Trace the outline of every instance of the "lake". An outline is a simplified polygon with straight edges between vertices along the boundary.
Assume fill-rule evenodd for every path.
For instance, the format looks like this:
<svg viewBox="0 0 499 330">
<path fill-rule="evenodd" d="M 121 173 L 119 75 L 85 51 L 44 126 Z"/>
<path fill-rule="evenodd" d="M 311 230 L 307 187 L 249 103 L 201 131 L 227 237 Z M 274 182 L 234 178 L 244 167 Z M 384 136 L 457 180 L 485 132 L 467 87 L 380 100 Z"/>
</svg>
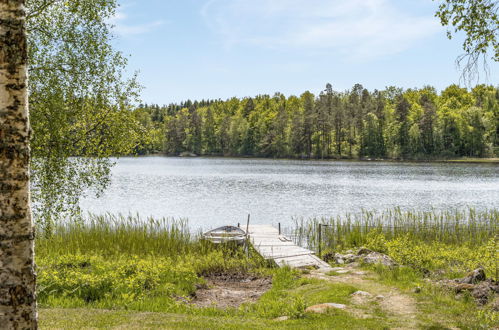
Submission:
<svg viewBox="0 0 499 330">
<path fill-rule="evenodd" d="M 187 218 L 192 229 L 201 228 L 205 229 L 224 224 L 246 223 L 246 216 L 250 213 L 252 223 L 281 223 L 285 226 L 291 225 L 293 217 L 333 216 L 357 212 L 363 209 L 380 211 L 399 206 L 403 209 L 425 210 L 473 207 L 477 209 L 499 208 L 499 164 L 406 163 L 386 162 L 276 160 L 270 159 L 196 158 L 151 157 L 119 158 L 112 172 L 112 183 L 101 198 L 88 197 L 82 201 L 82 210 L 99 214 L 107 212 L 124 214 L 137 213 L 143 216 Z"/>
</svg>

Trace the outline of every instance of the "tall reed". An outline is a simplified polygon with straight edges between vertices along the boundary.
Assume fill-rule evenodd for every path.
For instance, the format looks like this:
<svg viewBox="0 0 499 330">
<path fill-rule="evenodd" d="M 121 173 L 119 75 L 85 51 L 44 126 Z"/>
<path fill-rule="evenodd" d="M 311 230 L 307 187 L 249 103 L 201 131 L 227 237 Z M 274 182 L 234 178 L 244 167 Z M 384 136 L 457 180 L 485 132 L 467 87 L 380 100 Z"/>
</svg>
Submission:
<svg viewBox="0 0 499 330">
<path fill-rule="evenodd" d="M 154 219 L 152 218 L 142 219 L 137 215 L 114 215 L 110 214 L 100 215 L 91 215 L 78 221 L 73 220 L 57 224 L 48 237 L 43 231 L 37 232 L 37 253 L 46 256 L 55 254 L 74 253 L 98 253 L 102 255 L 116 255 L 120 254 L 139 255 L 149 255 L 154 254 L 174 257 L 202 248 L 201 243 L 197 240 L 198 234 L 191 234 L 186 220 L 169 218 Z"/>
<path fill-rule="evenodd" d="M 399 207 L 381 212 L 363 210 L 359 213 L 329 218 L 294 219 L 294 227 L 292 231 L 292 236 L 297 244 L 318 250 L 319 244 L 319 223 L 321 228 L 321 248 L 339 249 L 364 245 L 368 234 L 374 231 L 382 233 L 388 240 L 407 235 L 412 239 L 427 242 L 432 242 L 436 241 L 449 244 L 466 244 L 470 246 L 476 246 L 484 244 L 499 233 L 499 210 L 495 209 L 480 211 L 470 208 L 466 210 L 436 211 L 402 211 Z"/>
</svg>

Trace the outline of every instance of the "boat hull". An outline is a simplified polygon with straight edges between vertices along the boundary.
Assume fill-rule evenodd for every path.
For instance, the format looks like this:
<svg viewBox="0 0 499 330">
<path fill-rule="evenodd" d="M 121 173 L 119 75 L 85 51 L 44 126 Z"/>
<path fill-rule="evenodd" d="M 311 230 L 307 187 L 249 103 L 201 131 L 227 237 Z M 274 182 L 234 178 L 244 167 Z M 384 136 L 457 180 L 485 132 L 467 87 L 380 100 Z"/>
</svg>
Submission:
<svg viewBox="0 0 499 330">
<path fill-rule="evenodd" d="M 223 227 L 216 228 L 212 230 L 205 232 L 202 237 L 206 240 L 211 242 L 215 244 L 224 244 L 229 243 L 238 245 L 242 245 L 246 239 L 246 232 L 238 227 L 232 226 L 221 226 Z"/>
</svg>

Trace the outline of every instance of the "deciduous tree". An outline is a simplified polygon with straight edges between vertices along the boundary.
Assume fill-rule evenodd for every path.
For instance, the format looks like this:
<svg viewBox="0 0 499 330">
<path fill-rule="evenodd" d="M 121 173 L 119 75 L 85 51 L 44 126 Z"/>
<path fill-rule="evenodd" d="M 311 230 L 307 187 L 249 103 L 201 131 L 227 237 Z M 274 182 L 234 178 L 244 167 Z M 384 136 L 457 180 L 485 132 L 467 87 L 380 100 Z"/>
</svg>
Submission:
<svg viewBox="0 0 499 330">
<path fill-rule="evenodd" d="M 27 49 L 24 0 L 0 0 L 0 328 L 5 329 L 35 329 L 37 325 L 34 262 L 34 228 L 32 222 L 30 203 L 29 167 L 30 157 L 30 132 L 28 110 L 27 66 L 28 62 Z"/>
</svg>

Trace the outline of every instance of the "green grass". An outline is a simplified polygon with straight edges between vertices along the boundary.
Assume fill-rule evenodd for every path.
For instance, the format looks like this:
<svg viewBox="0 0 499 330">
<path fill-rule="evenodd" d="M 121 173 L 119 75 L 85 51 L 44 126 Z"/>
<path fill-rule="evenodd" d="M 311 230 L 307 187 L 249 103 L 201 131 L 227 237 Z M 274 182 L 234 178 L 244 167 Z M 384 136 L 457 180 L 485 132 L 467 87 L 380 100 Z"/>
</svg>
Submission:
<svg viewBox="0 0 499 330">
<path fill-rule="evenodd" d="M 325 315 L 312 315 L 304 312 L 306 307 L 313 304 L 326 302 L 347 303 L 350 294 L 357 289 L 351 286 L 301 278 L 301 273 L 287 268 L 281 269 L 274 268 L 252 251 L 247 255 L 243 249 L 234 247 L 218 248 L 199 240 L 199 236 L 189 233 L 186 223 L 169 219 L 144 221 L 136 217 L 119 217 L 108 215 L 101 217 L 92 216 L 84 221 L 62 224 L 55 227 L 50 235 L 42 232 L 37 235 L 38 296 L 39 305 L 42 309 L 40 318 L 42 328 L 52 328 L 110 327 L 117 326 L 131 327 L 202 328 L 267 328 L 298 327 L 331 328 L 332 323 L 337 328 L 354 328 L 385 327 L 388 321 L 382 318 L 359 319 L 344 311 L 335 311 Z M 246 273 L 268 275 L 273 277 L 272 286 L 256 303 L 246 303 L 237 308 L 199 308 L 187 303 L 197 286 L 204 284 L 203 276 L 220 273 Z M 278 323 L 272 319 L 287 315 L 291 320 Z"/>
<path fill-rule="evenodd" d="M 470 294 L 465 294 L 460 297 L 456 297 L 455 293 L 447 289 L 443 288 L 424 278 L 423 274 L 409 267 L 398 267 L 392 268 L 379 265 L 364 265 L 364 269 L 374 272 L 375 276 L 373 280 L 379 283 L 398 288 L 403 292 L 417 299 L 420 312 L 418 315 L 419 322 L 438 329 L 443 329 L 456 327 L 466 329 L 489 329 L 499 326 L 499 313 L 493 311 L 489 305 L 482 307 L 477 307 L 476 303 Z M 417 292 L 414 288 L 418 288 Z"/>
<path fill-rule="evenodd" d="M 326 315 L 308 315 L 303 318 L 284 321 L 277 321 L 250 317 L 218 316 L 210 316 L 168 313 L 153 313 L 143 312 L 84 309 L 40 309 L 40 329 L 62 329 L 99 328 L 154 329 L 291 329 L 388 329 L 389 323 L 374 319 L 356 319 L 344 312 L 338 312 Z"/>
<path fill-rule="evenodd" d="M 481 245 L 489 240 L 499 233 L 499 210 L 493 209 L 482 211 L 477 211 L 472 208 L 465 210 L 439 211 L 403 211 L 399 208 L 378 212 L 363 210 L 358 213 L 348 214 L 334 218 L 327 218 L 295 219 L 295 224 L 292 232 L 298 244 L 318 248 L 318 240 L 319 224 L 323 224 L 321 232 L 323 247 L 347 248 L 361 245 L 366 242 L 368 234 L 373 231 L 382 232 L 387 239 L 408 235 L 413 239 L 428 242 L 438 241 L 443 243 L 458 244 L 466 243 L 470 245 Z"/>
<path fill-rule="evenodd" d="M 88 217 L 74 221 L 69 221 L 55 225 L 49 233 L 41 231 L 37 233 L 37 239 L 36 243 L 37 253 L 43 256 L 66 254 L 67 253 L 93 254 L 97 253 L 104 256 L 123 255 L 145 255 L 182 256 L 190 252 L 202 253 L 210 247 L 199 240 L 199 234 L 192 235 L 189 230 L 187 221 L 182 219 L 177 220 L 169 218 L 155 219 L 151 218 L 143 219 L 138 216 L 128 216 L 107 214 L 98 216 L 90 214 Z"/>
<path fill-rule="evenodd" d="M 115 327 L 138 328 L 167 328 L 242 329 L 269 328 L 276 329 L 285 328 L 346 329 L 386 328 L 395 321 L 383 317 L 375 316 L 364 318 L 356 317 L 347 311 L 335 310 L 323 315 L 304 313 L 305 308 L 310 305 L 328 302 L 332 302 L 348 304 L 351 293 L 356 292 L 356 288 L 347 284 L 335 284 L 317 280 L 300 278 L 297 272 L 287 269 L 279 269 L 274 272 L 273 287 L 254 304 L 244 304 L 239 308 L 220 310 L 212 308 L 189 308 L 185 306 L 176 310 L 159 304 L 155 308 L 149 304 L 145 310 L 133 304 L 126 310 L 95 309 L 90 306 L 86 308 L 60 308 L 42 309 L 40 315 L 41 328 L 76 328 L 91 327 L 104 328 Z M 288 316 L 289 320 L 277 322 L 273 319 L 282 316 Z"/>
<path fill-rule="evenodd" d="M 215 329 L 252 328 L 278 328 L 359 329 L 374 328 L 378 329 L 401 326 L 401 321 L 384 313 L 376 303 L 366 306 L 369 312 L 359 316 L 350 310 L 334 310 L 324 315 L 305 313 L 306 306 L 328 302 L 341 303 L 351 306 L 350 295 L 358 289 L 355 285 L 306 278 L 310 270 L 298 271 L 274 268 L 250 249 L 249 256 L 243 249 L 235 247 L 218 248 L 199 239 L 199 234 L 190 233 L 185 221 L 168 219 L 156 220 L 106 215 L 101 217 L 92 216 L 84 221 L 70 222 L 56 226 L 51 234 L 40 232 L 37 237 L 38 293 L 41 328 L 107 328 L 112 327 L 143 328 L 211 328 Z M 496 246 L 484 244 L 491 236 L 479 231 L 486 226 L 479 225 L 473 226 L 477 237 L 459 246 L 450 240 L 441 242 L 425 239 L 409 232 L 393 235 L 380 229 L 363 232 L 344 231 L 350 246 L 361 244 L 389 253 L 411 266 L 392 269 L 379 267 L 371 268 L 380 283 L 398 288 L 409 294 L 414 286 L 422 286 L 422 293 L 415 296 L 421 304 L 419 324 L 438 327 L 461 325 L 466 328 L 472 324 L 485 325 L 495 324 L 494 316 L 486 310 L 477 310 L 472 300 L 457 300 L 448 292 L 437 291 L 432 285 L 425 285 L 421 268 L 445 265 L 463 255 L 467 258 L 479 256 Z M 185 302 L 190 300 L 197 287 L 205 283 L 204 275 L 236 273 L 272 276 L 272 287 L 255 303 L 246 303 L 237 308 L 199 308 Z M 281 322 L 273 321 L 279 316 L 289 316 L 289 320 Z M 489 218 L 496 222 L 497 211 L 489 211 Z M 403 215 L 406 219 L 418 220 L 417 216 Z M 332 272 L 331 276 L 344 276 Z M 474 214 L 477 219 L 484 214 Z"/>
<path fill-rule="evenodd" d="M 388 254 L 398 262 L 402 264 L 411 266 L 421 271 L 445 272 L 445 276 L 460 276 L 470 270 L 479 267 L 484 267 L 489 277 L 496 277 L 496 270 L 499 266 L 497 262 L 499 257 L 497 253 L 499 242 L 499 210 L 477 211 L 473 209 L 448 211 L 402 211 L 398 208 L 378 213 L 364 210 L 357 214 L 348 214 L 343 217 L 331 218 L 318 218 L 296 221 L 293 231 L 296 242 L 315 250 L 319 250 L 319 224 L 321 224 L 321 238 L 320 247 L 323 252 L 340 252 L 346 249 L 364 246 L 376 251 Z"/>
<path fill-rule="evenodd" d="M 37 235 L 36 245 L 37 249 L 36 262 L 38 269 L 38 300 L 41 306 L 54 307 L 126 308 L 144 311 L 161 311 L 165 312 L 189 310 L 190 307 L 182 305 L 179 300 L 188 300 L 195 291 L 197 286 L 203 284 L 205 275 L 221 273 L 269 273 L 268 263 L 252 251 L 248 256 L 241 248 L 228 246 L 218 247 L 210 243 L 199 239 L 199 235 L 192 235 L 189 231 L 186 222 L 182 220 L 165 219 L 157 220 L 107 215 L 105 216 L 92 216 L 81 221 L 64 223 L 54 227 L 50 235 L 42 232 Z"/>
</svg>

